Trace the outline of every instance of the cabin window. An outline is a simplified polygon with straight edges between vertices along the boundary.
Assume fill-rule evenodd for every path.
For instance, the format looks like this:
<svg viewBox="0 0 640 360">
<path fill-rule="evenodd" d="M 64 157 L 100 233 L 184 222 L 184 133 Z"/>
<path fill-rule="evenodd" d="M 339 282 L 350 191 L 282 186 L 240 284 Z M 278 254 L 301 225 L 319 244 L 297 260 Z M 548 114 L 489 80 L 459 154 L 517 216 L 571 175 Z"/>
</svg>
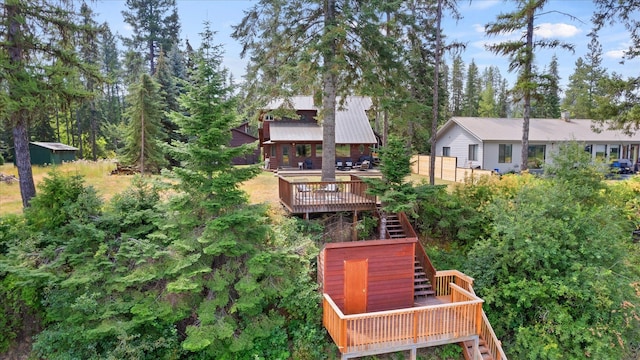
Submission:
<svg viewBox="0 0 640 360">
<path fill-rule="evenodd" d="M 316 144 L 315 149 L 315 156 L 318 157 L 322 157 L 322 144 Z"/>
<path fill-rule="evenodd" d="M 289 166 L 290 166 L 289 147 L 288 145 L 283 145 L 282 148 L 282 165 Z"/>
<path fill-rule="evenodd" d="M 359 147 L 359 152 L 360 154 L 364 154 L 365 146 L 362 144 L 360 144 Z"/>
<path fill-rule="evenodd" d="M 499 144 L 499 151 L 498 158 L 499 156 L 498 162 L 501 163 L 512 163 L 512 144 Z"/>
<path fill-rule="evenodd" d="M 540 169 L 545 162 L 545 158 L 546 146 L 544 145 L 529 145 L 528 150 L 528 158 L 527 167 L 531 169 Z"/>
<path fill-rule="evenodd" d="M 311 145 L 309 144 L 296 144 L 296 157 L 309 157 L 311 154 Z"/>
<path fill-rule="evenodd" d="M 273 145 L 269 147 L 271 148 L 270 149 L 271 157 L 275 159 L 277 155 L 276 154 L 276 147 L 277 146 Z"/>
<path fill-rule="evenodd" d="M 442 150 L 442 156 L 448 157 L 450 156 L 451 148 L 449 147 L 443 147 Z"/>
<path fill-rule="evenodd" d="M 477 161 L 478 159 L 478 144 L 471 144 L 468 149 L 469 151 L 468 156 L 468 160 L 471 161 Z"/>
<path fill-rule="evenodd" d="M 348 144 L 339 144 L 341 145 L 336 145 L 336 157 L 349 157 L 351 156 L 350 151 L 350 145 Z"/>
</svg>

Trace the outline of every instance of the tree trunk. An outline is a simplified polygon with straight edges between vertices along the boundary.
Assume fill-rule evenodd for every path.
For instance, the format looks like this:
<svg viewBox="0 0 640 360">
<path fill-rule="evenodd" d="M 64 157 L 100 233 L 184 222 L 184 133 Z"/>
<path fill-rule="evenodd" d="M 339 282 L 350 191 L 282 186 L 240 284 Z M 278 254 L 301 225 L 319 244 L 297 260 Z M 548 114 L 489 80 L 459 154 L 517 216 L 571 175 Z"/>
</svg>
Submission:
<svg viewBox="0 0 640 360">
<path fill-rule="evenodd" d="M 79 158 L 82 159 L 84 158 L 83 145 L 82 133 L 82 129 L 80 117 L 80 108 L 79 106 L 77 110 L 76 108 L 76 122 L 78 134 L 78 142 L 79 154 Z"/>
<path fill-rule="evenodd" d="M 337 45 L 334 38 L 330 43 L 330 49 L 327 49 L 324 55 L 323 97 L 323 110 L 324 114 L 323 123 L 323 141 L 322 164 L 322 181 L 335 181 L 335 160 L 336 156 L 335 129 L 336 103 L 336 76 L 333 67 L 337 50 Z M 325 10 L 324 27 L 325 34 L 332 30 L 335 24 L 336 8 L 335 0 L 325 0 Z"/>
<path fill-rule="evenodd" d="M 22 110 L 13 113 L 12 116 L 14 145 L 15 151 L 15 163 L 18 170 L 19 181 L 23 207 L 24 208 L 28 207 L 31 199 L 36 195 L 36 191 L 32 173 L 32 168 L 30 160 L 29 141 L 27 131 L 26 111 Z"/>
<path fill-rule="evenodd" d="M 144 114 L 144 110 L 141 115 L 141 142 L 140 163 L 140 171 L 141 175 L 144 175 L 144 159 L 145 153 L 144 155 L 145 145 L 145 131 Z"/>
<path fill-rule="evenodd" d="M 436 46 L 435 53 L 434 76 L 433 94 L 432 117 L 431 131 L 430 152 L 430 162 L 429 177 L 430 185 L 435 185 L 435 173 L 436 151 L 436 134 L 438 125 L 439 111 L 439 70 L 441 59 L 441 29 L 442 7 L 442 0 L 438 0 L 437 4 L 436 23 Z"/>
<path fill-rule="evenodd" d="M 532 80 L 533 45 L 534 19 L 534 9 L 530 9 L 527 20 L 527 42 L 525 50 L 527 59 L 526 58 L 524 69 L 524 74 L 523 74 L 525 82 L 524 97 L 523 130 L 522 134 L 521 165 L 520 170 L 524 171 L 528 169 L 529 128 L 531 108 L 531 95 L 530 84 Z"/>
<path fill-rule="evenodd" d="M 36 195 L 30 160 L 29 143 L 26 111 L 20 107 L 19 110 L 10 111 L 9 117 L 11 121 L 14 144 L 15 156 L 15 164 L 18 169 L 19 182 L 23 206 L 23 208 L 28 208 L 31 199 Z M 6 34 L 7 48 L 7 54 L 9 58 L 9 78 L 13 79 L 17 79 L 28 76 L 24 67 L 24 49 L 21 40 L 20 18 L 22 17 L 19 6 L 16 2 L 12 1 L 5 4 L 5 14 L 8 21 L 8 26 Z M 21 100 L 10 85 L 9 90 L 9 96 L 11 100 L 19 104 Z"/>
</svg>

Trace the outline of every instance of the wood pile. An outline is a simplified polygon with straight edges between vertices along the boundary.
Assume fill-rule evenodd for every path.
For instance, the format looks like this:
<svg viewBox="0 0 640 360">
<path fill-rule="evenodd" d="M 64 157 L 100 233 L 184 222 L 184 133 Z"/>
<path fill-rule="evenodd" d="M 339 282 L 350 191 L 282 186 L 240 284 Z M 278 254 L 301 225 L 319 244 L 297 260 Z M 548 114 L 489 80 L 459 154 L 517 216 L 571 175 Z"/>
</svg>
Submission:
<svg viewBox="0 0 640 360">
<path fill-rule="evenodd" d="M 116 169 L 112 170 L 110 174 L 113 175 L 133 175 L 139 173 L 139 169 L 135 167 L 131 166 L 124 166 L 118 163 L 116 165 Z"/>
<path fill-rule="evenodd" d="M 5 175 L 1 173 L 0 174 L 0 182 L 3 182 L 9 184 L 13 184 L 13 183 L 18 181 L 18 178 L 14 175 Z"/>
</svg>

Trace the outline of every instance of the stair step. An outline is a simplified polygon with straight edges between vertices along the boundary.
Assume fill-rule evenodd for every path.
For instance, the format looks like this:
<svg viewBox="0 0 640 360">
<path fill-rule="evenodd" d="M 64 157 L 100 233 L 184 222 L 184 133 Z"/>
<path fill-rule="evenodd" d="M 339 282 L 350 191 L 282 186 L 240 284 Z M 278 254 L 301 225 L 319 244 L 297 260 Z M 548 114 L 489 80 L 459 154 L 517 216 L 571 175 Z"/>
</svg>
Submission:
<svg viewBox="0 0 640 360">
<path fill-rule="evenodd" d="M 433 290 L 423 290 L 421 291 L 414 291 L 414 296 L 426 296 L 435 295 L 435 291 Z"/>
<path fill-rule="evenodd" d="M 430 284 L 418 284 L 414 285 L 414 287 L 415 290 L 424 289 L 432 289 L 432 285 Z"/>
<path fill-rule="evenodd" d="M 423 276 L 421 277 L 426 277 L 426 273 L 422 271 L 423 272 L 417 272 L 417 270 L 414 274 L 414 277 Z"/>
</svg>

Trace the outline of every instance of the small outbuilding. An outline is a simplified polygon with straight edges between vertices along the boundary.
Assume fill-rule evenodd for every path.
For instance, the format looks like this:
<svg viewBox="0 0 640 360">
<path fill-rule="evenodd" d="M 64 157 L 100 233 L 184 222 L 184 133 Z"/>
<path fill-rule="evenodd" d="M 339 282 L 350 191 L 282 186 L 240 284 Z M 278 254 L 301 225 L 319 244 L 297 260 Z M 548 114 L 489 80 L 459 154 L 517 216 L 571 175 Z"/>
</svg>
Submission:
<svg viewBox="0 0 640 360">
<path fill-rule="evenodd" d="M 30 148 L 30 157 L 32 165 L 41 165 L 54 164 L 58 165 L 64 162 L 76 161 L 76 152 L 78 148 L 61 143 L 47 142 L 31 142 L 29 146 Z"/>
</svg>

